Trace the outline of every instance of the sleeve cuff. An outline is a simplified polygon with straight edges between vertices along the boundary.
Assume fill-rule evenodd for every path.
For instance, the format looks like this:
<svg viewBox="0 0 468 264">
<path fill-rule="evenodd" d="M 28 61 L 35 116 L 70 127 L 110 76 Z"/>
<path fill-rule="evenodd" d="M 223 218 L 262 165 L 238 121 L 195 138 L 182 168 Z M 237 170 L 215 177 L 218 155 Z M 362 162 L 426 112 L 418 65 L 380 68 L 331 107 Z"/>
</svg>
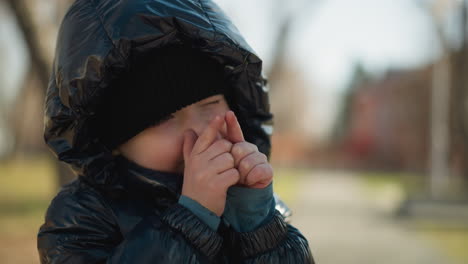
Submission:
<svg viewBox="0 0 468 264">
<path fill-rule="evenodd" d="M 199 218 L 206 224 L 214 231 L 218 229 L 220 222 L 220 218 L 215 214 L 205 207 L 196 201 L 186 196 L 182 195 L 181 195 L 179 199 L 178 203 L 188 209 Z"/>
<path fill-rule="evenodd" d="M 226 207 L 223 216 L 223 220 L 235 230 L 238 232 L 249 232 L 257 228 L 262 225 L 273 217 L 275 210 L 275 202 L 273 194 L 273 185 L 272 183 L 263 189 L 256 189 L 237 186 L 233 186 L 228 189 L 226 204 Z"/>
<path fill-rule="evenodd" d="M 273 249 L 277 247 L 287 236 L 288 231 L 288 227 L 284 220 L 279 212 L 275 211 L 273 217 L 266 224 L 251 232 L 233 232 L 231 238 L 230 242 L 236 245 L 236 248 L 239 248 L 240 254 L 243 258 L 247 258 L 258 255 Z"/>
<path fill-rule="evenodd" d="M 189 210 L 180 204 L 176 203 L 165 211 L 161 219 L 165 223 L 180 233 L 196 248 L 211 259 L 213 259 L 218 253 L 222 246 L 223 240 L 220 235 L 205 224 Z"/>
</svg>

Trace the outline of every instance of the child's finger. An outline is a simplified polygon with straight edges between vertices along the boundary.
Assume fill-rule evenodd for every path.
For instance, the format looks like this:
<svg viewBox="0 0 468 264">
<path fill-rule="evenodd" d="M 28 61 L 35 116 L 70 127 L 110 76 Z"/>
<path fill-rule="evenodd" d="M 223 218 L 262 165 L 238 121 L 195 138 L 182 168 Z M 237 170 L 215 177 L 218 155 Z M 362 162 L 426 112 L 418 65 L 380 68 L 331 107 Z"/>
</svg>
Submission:
<svg viewBox="0 0 468 264">
<path fill-rule="evenodd" d="M 197 140 L 197 136 L 195 132 L 192 130 L 190 129 L 184 132 L 183 151 L 184 160 L 187 161 L 189 158 L 195 144 Z"/>
<path fill-rule="evenodd" d="M 231 168 L 219 174 L 218 173 L 218 177 L 216 177 L 216 180 L 221 182 L 221 184 L 220 185 L 225 187 L 226 190 L 231 186 L 239 182 L 239 173 L 237 169 L 233 168 Z"/>
<path fill-rule="evenodd" d="M 255 145 L 245 141 L 241 142 L 240 142 L 233 145 L 231 151 L 232 154 L 235 159 L 235 165 L 236 167 L 240 164 L 238 163 L 247 156 L 253 153 L 258 152 L 258 147 Z"/>
<path fill-rule="evenodd" d="M 245 141 L 244 138 L 243 133 L 236 117 L 233 111 L 227 111 L 225 119 L 226 119 L 227 129 L 227 139 L 234 143 Z"/>
<path fill-rule="evenodd" d="M 194 146 L 192 151 L 198 154 L 204 151 L 218 138 L 219 132 L 221 129 L 224 122 L 224 117 L 219 117 L 221 116 L 217 115 L 210 122 L 199 137 Z"/>
<path fill-rule="evenodd" d="M 255 186 L 255 188 L 266 186 L 272 181 L 273 177 L 273 171 L 271 167 L 268 163 L 262 163 L 264 164 L 259 164 L 254 167 L 249 173 L 245 181 L 245 185 L 252 187 Z"/>
<path fill-rule="evenodd" d="M 226 152 L 230 154 L 232 146 L 231 142 L 227 140 L 222 138 L 217 140 L 205 150 L 204 155 L 210 160 L 221 154 Z"/>
<path fill-rule="evenodd" d="M 263 153 L 257 152 L 255 152 L 248 155 L 242 159 L 238 165 L 238 169 L 241 176 L 241 183 L 249 185 L 248 184 L 248 178 L 251 171 L 259 165 L 264 164 L 268 164 L 266 158 L 266 157 Z"/>
<path fill-rule="evenodd" d="M 219 135 L 218 139 L 222 138 L 223 139 L 227 139 L 227 122 L 224 122 L 219 133 Z"/>
<path fill-rule="evenodd" d="M 214 158 L 210 164 L 210 166 L 215 172 L 219 174 L 221 172 L 225 171 L 229 169 L 234 168 L 234 160 L 231 154 L 226 152 Z"/>
</svg>

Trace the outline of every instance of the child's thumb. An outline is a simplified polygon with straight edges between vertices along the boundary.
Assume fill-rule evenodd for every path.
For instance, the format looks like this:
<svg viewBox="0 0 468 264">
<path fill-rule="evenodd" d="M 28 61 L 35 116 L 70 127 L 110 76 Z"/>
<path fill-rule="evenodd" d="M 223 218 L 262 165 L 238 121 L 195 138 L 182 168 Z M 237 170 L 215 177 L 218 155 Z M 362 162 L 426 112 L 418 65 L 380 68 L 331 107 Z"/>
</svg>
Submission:
<svg viewBox="0 0 468 264">
<path fill-rule="evenodd" d="M 184 137 L 183 146 L 183 150 L 184 160 L 188 160 L 196 141 L 198 137 L 196 133 L 192 129 L 188 129 L 188 130 L 184 132 L 183 139 Z"/>
</svg>

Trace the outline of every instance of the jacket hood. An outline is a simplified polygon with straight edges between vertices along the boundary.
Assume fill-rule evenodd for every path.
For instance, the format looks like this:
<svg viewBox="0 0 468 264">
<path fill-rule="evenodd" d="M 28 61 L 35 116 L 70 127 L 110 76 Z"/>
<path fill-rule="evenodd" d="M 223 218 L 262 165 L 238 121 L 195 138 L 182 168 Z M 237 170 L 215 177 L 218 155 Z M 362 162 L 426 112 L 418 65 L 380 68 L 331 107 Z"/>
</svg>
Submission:
<svg viewBox="0 0 468 264">
<path fill-rule="evenodd" d="M 45 100 L 44 137 L 46 143 L 61 161 L 68 163 L 76 174 L 91 183 L 108 188 L 118 187 L 116 179 L 112 177 L 115 166 L 115 157 L 91 131 L 90 124 L 105 92 L 112 88 L 111 82 L 129 67 L 131 56 L 141 56 L 155 49 L 177 45 L 186 45 L 206 54 L 223 65 L 231 94 L 228 103 L 237 116 L 247 141 L 257 145 L 260 151 L 270 156 L 270 138 L 272 126 L 272 115 L 269 110 L 268 93 L 265 80 L 262 76 L 262 62 L 249 46 L 232 23 L 216 4 L 208 0 L 77 0 L 69 9 L 62 22 L 57 40 L 54 64 Z"/>
</svg>

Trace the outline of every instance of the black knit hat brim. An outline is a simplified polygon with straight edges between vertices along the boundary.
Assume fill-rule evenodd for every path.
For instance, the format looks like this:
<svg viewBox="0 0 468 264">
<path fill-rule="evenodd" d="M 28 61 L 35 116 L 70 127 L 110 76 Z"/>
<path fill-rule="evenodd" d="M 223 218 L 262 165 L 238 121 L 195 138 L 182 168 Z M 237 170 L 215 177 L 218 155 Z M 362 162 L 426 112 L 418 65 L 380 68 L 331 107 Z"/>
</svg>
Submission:
<svg viewBox="0 0 468 264">
<path fill-rule="evenodd" d="M 108 87 L 107 93 L 96 112 L 95 127 L 101 142 L 111 150 L 128 140 L 143 130 L 159 123 L 169 115 L 191 104 L 217 94 L 224 94 L 225 88 L 222 65 L 207 55 L 189 48 L 172 47 L 156 50 L 144 57 L 133 58 L 130 70 Z"/>
</svg>

